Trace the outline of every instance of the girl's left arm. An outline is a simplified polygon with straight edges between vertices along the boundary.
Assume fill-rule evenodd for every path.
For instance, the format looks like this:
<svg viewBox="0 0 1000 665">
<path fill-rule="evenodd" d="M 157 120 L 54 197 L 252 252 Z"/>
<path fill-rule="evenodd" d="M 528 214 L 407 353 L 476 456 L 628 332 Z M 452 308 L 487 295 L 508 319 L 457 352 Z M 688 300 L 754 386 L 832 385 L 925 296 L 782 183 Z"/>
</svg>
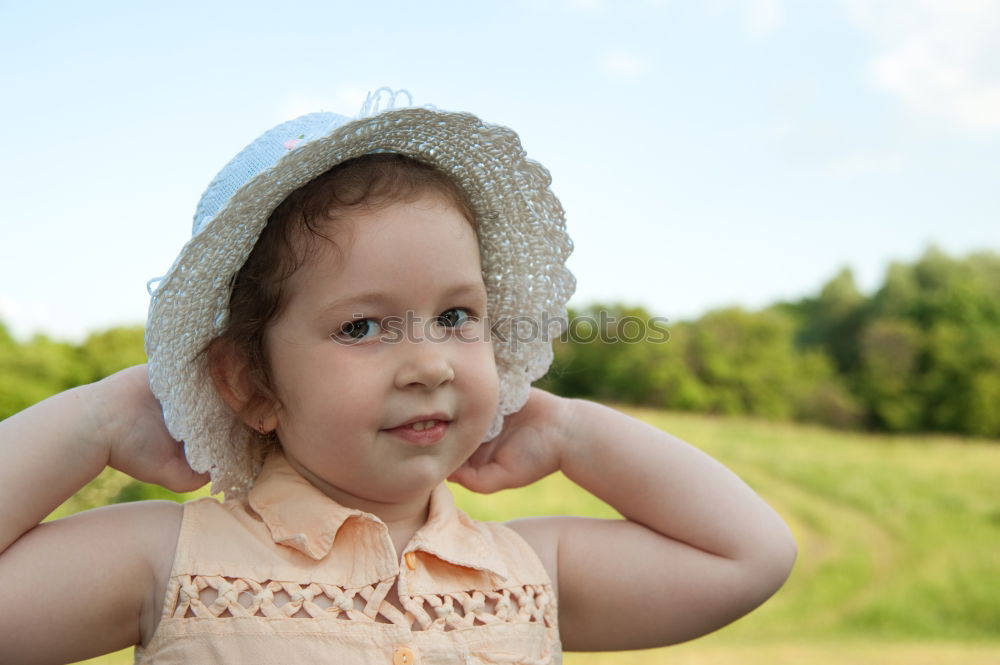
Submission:
<svg viewBox="0 0 1000 665">
<path fill-rule="evenodd" d="M 796 555 L 796 544 L 783 520 L 737 476 L 703 452 L 658 429 L 595 402 L 563 399 L 535 388 L 525 409 L 508 417 L 502 434 L 482 447 L 451 478 L 475 491 L 488 492 L 525 485 L 559 468 L 575 482 L 615 508 L 626 520 L 561 517 L 518 520 L 510 523 L 538 552 L 558 587 L 560 631 L 564 649 L 571 651 L 635 649 L 666 645 L 697 637 L 727 624 L 761 604 L 781 586 L 789 574 Z"/>
</svg>

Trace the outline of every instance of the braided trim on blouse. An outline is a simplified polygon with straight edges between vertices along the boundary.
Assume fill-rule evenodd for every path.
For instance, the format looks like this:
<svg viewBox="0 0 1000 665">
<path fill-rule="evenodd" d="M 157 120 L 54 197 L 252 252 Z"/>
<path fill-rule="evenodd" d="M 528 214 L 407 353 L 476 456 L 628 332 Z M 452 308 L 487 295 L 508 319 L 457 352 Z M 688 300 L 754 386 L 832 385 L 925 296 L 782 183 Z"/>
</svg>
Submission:
<svg viewBox="0 0 1000 665">
<path fill-rule="evenodd" d="M 490 591 L 455 592 L 401 597 L 402 611 L 386 599 L 396 580 L 391 579 L 357 589 L 318 583 L 300 584 L 293 582 L 212 576 L 180 575 L 172 578 L 168 586 L 164 616 L 176 619 L 224 619 L 236 617 L 298 618 L 305 619 L 331 618 L 340 620 L 390 623 L 412 630 L 435 630 L 446 631 L 496 623 L 541 623 L 551 629 L 556 623 L 554 597 L 550 585 L 527 585 Z"/>
</svg>

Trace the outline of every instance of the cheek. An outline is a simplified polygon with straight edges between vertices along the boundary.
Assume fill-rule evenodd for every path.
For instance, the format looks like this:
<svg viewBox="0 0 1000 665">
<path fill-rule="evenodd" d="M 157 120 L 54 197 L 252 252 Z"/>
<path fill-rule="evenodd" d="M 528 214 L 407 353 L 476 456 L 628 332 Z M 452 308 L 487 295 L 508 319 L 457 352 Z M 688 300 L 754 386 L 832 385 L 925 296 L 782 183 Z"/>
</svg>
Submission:
<svg viewBox="0 0 1000 665">
<path fill-rule="evenodd" d="M 389 376 L 384 366 L 376 358 L 360 353 L 345 353 L 335 359 L 329 358 L 325 364 L 316 363 L 312 369 L 313 375 L 318 385 L 313 395 L 305 395 L 304 398 L 322 402 L 318 406 L 339 414 L 345 413 L 361 418 L 379 399 L 384 397 L 386 387 L 389 383 Z"/>
<path fill-rule="evenodd" d="M 286 412 L 305 420 L 319 420 L 327 423 L 350 418 L 356 420 L 364 417 L 370 411 L 373 397 L 378 391 L 378 384 L 383 379 L 377 370 L 378 364 L 358 353 L 337 353 L 338 349 L 326 349 L 319 347 L 310 352 L 289 354 L 277 354 L 274 358 L 273 372 L 277 390 Z"/>
<path fill-rule="evenodd" d="M 488 412 L 489 419 L 491 418 L 498 402 L 499 381 L 491 342 L 472 343 L 467 351 L 467 361 L 468 367 L 472 368 L 469 378 L 473 383 L 471 387 L 476 396 L 477 406 Z"/>
</svg>

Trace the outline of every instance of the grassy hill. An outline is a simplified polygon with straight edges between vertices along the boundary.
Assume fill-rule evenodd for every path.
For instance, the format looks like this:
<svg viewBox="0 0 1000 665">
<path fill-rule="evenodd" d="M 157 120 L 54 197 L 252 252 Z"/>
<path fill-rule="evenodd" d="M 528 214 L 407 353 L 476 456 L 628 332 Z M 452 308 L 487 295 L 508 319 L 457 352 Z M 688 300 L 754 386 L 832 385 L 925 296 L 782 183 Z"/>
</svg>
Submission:
<svg viewBox="0 0 1000 665">
<path fill-rule="evenodd" d="M 800 558 L 786 586 L 757 612 L 708 637 L 686 645 L 660 650 L 615 654 L 567 654 L 566 665 L 671 663 L 676 665 L 808 663 L 978 665 L 1000 662 L 1000 445 L 951 437 L 878 436 L 835 432 L 819 428 L 749 419 L 623 409 L 704 449 L 738 473 L 785 516 L 799 540 Z M 459 505 L 479 519 L 508 519 L 519 516 L 568 513 L 610 517 L 616 513 L 557 474 L 531 487 L 481 497 L 454 486 Z M 110 471 L 59 512 L 64 513 L 129 489 L 125 482 Z M 89 663 L 104 665 L 132 662 L 125 652 Z"/>
</svg>

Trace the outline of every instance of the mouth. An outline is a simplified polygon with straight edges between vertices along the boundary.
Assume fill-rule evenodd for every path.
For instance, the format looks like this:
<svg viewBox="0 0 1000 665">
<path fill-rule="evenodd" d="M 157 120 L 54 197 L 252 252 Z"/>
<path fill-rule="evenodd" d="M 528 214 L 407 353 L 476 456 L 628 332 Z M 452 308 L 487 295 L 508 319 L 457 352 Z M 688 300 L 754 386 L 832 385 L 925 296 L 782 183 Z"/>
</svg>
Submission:
<svg viewBox="0 0 1000 665">
<path fill-rule="evenodd" d="M 419 416 L 397 426 L 382 430 L 409 444 L 420 446 L 427 446 L 432 445 L 442 439 L 452 421 L 444 414 L 433 414 Z"/>
<path fill-rule="evenodd" d="M 430 429 L 435 426 L 439 423 L 444 421 L 434 419 L 430 419 L 425 421 L 417 421 L 407 426 L 411 427 L 414 431 L 422 431 L 426 429 Z"/>
</svg>

